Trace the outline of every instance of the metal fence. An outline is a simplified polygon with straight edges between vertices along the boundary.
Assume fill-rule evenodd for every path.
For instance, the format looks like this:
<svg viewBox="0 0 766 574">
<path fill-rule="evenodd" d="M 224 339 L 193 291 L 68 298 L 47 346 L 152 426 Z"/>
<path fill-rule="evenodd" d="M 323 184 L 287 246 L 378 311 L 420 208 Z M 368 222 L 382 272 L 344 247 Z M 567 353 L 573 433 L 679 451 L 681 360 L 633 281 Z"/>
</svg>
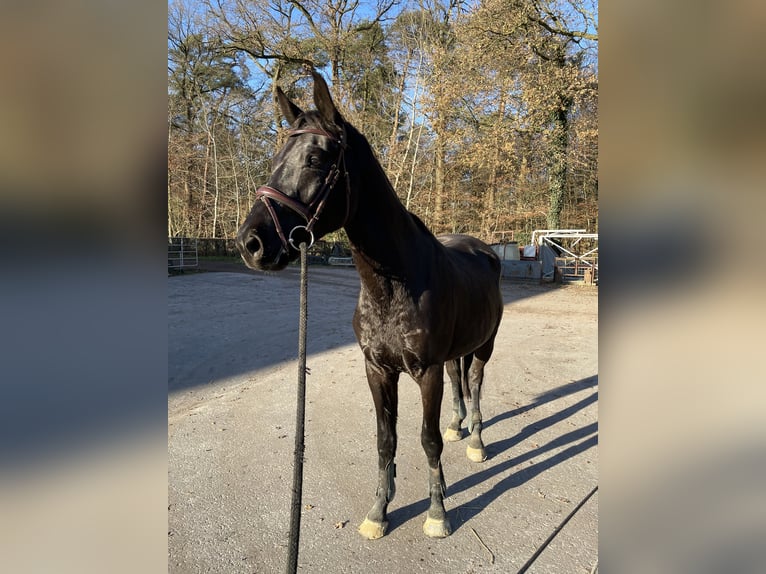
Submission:
<svg viewBox="0 0 766 574">
<path fill-rule="evenodd" d="M 580 281 L 586 284 L 591 285 L 598 283 L 598 257 L 556 257 L 556 267 L 562 281 Z"/>
<path fill-rule="evenodd" d="M 182 270 L 188 268 L 197 268 L 199 262 L 198 255 L 197 239 L 180 237 L 168 238 L 168 269 L 177 270 Z"/>
</svg>

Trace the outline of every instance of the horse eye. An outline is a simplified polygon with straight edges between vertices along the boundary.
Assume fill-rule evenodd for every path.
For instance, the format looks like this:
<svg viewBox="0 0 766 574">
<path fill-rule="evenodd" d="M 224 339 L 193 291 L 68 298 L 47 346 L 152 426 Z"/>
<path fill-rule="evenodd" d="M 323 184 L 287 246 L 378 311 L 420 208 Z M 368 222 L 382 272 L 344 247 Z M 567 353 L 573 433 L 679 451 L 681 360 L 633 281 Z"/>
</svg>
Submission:
<svg viewBox="0 0 766 574">
<path fill-rule="evenodd" d="M 314 168 L 316 168 L 321 167 L 321 160 L 316 156 L 309 156 L 308 161 L 308 166 Z"/>
</svg>

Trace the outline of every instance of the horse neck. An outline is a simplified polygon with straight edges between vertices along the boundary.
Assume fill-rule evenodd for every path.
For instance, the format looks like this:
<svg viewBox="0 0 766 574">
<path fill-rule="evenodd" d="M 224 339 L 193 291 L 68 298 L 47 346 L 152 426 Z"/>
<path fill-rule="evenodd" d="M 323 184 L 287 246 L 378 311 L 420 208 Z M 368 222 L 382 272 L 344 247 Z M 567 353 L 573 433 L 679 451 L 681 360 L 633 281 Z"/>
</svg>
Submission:
<svg viewBox="0 0 766 574">
<path fill-rule="evenodd" d="M 407 211 L 398 198 L 383 169 L 364 138 L 358 133 L 349 143 L 353 154 L 353 167 L 349 166 L 352 190 L 355 200 L 355 209 L 345 228 L 355 253 L 355 262 L 364 282 L 368 271 L 373 272 L 377 279 L 381 276 L 403 280 L 415 273 L 423 264 L 418 252 L 432 245 L 433 235 L 415 221 L 414 216 Z"/>
</svg>

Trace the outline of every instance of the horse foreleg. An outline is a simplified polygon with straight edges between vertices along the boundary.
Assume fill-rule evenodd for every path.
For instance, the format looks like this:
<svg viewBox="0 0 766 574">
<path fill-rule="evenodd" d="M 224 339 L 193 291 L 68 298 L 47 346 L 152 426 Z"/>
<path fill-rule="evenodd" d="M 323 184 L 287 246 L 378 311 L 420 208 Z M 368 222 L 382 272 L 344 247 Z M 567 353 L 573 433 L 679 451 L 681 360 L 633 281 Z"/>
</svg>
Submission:
<svg viewBox="0 0 766 574">
<path fill-rule="evenodd" d="M 471 415 L 469 420 L 468 429 L 470 435 L 468 444 L 466 450 L 466 454 L 469 459 L 474 462 L 481 462 L 485 461 L 487 457 L 485 448 L 481 438 L 482 424 L 482 417 L 480 407 L 480 392 L 483 379 L 484 367 L 487 362 L 475 357 L 468 372 L 468 379 L 470 388 L 471 402 Z"/>
<path fill-rule="evenodd" d="M 398 372 L 383 371 L 366 361 L 367 377 L 376 411 L 377 425 L 378 470 L 378 484 L 375 496 L 375 501 L 372 508 L 359 528 L 360 534 L 368 539 L 377 539 L 385 535 L 388 525 L 386 517 L 388 503 L 395 497 L 395 465 L 394 461 L 397 443 L 396 426 L 398 395 Z"/>
<path fill-rule="evenodd" d="M 461 426 L 462 422 L 465 418 L 467 413 L 461 385 L 461 361 L 458 357 L 458 359 L 447 361 L 446 366 L 446 370 L 451 382 L 453 401 L 453 412 L 452 419 L 443 434 L 443 439 L 448 442 L 460 441 L 463 437 Z"/>
<path fill-rule="evenodd" d="M 446 486 L 440 460 L 443 447 L 442 437 L 439 431 L 439 420 L 443 390 L 443 364 L 427 369 L 425 373 L 418 381 L 420 388 L 423 407 L 423 422 L 421 434 L 421 441 L 427 458 L 429 469 L 429 489 L 430 503 L 423 529 L 426 535 L 430 537 L 445 537 L 451 534 L 451 528 L 443 502 L 446 490 Z"/>
</svg>

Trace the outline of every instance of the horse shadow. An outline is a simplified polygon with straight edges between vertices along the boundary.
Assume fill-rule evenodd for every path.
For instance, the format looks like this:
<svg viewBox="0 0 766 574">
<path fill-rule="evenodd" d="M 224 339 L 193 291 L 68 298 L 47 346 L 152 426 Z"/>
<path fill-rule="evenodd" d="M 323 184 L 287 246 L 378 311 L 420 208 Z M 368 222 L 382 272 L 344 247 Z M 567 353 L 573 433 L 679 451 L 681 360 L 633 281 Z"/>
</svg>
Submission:
<svg viewBox="0 0 766 574">
<path fill-rule="evenodd" d="M 598 382 L 598 375 L 592 375 L 592 376 L 557 387 L 537 396 L 530 404 L 511 410 L 496 416 L 483 422 L 482 427 L 485 430 L 494 424 L 521 414 L 547 403 L 551 402 L 567 395 L 573 394 L 586 389 L 597 386 Z"/>
<path fill-rule="evenodd" d="M 567 432 L 556 438 L 519 455 L 473 473 L 447 487 L 447 497 L 471 489 L 528 461 L 535 460 L 549 451 L 571 445 L 552 456 L 516 470 L 495 484 L 492 488 L 470 500 L 447 511 L 454 532 L 511 489 L 520 486 L 544 472 L 598 445 L 598 423 L 594 422 L 577 429 Z M 523 428 L 516 435 L 487 445 L 486 449 L 490 461 L 533 435 L 564 420 L 597 401 L 598 393 L 594 392 L 581 400 Z M 536 397 L 532 403 L 493 417 L 484 424 L 484 428 L 522 413 L 559 398 L 597 385 L 598 377 L 594 376 L 561 386 Z M 427 511 L 430 501 L 428 497 L 392 511 L 388 515 L 390 531 Z"/>
</svg>

